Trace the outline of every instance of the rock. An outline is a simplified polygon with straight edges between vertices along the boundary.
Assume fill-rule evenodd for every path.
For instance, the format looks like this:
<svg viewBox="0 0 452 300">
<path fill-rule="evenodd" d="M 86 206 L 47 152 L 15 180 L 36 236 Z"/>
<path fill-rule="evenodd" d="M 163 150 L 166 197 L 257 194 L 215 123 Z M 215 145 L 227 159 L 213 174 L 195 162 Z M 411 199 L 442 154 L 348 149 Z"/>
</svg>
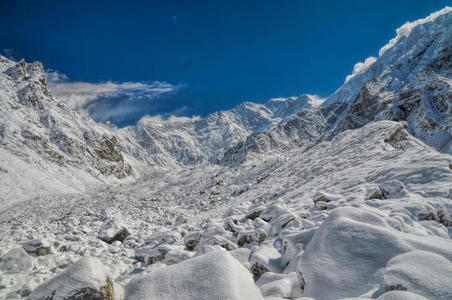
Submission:
<svg viewBox="0 0 452 300">
<path fill-rule="evenodd" d="M 179 233 L 175 231 L 161 231 L 163 232 L 158 232 L 151 235 L 145 238 L 145 241 L 146 245 L 154 246 L 157 245 L 169 244 L 173 244 L 181 240 L 181 238 L 180 233 Z"/>
<path fill-rule="evenodd" d="M 256 209 L 250 213 L 245 216 L 246 219 L 250 219 L 253 220 L 257 218 L 258 216 L 259 218 L 261 214 L 264 210 L 264 208 L 260 208 L 262 209 Z"/>
<path fill-rule="evenodd" d="M 265 246 L 257 247 L 253 248 L 250 257 L 251 270 L 254 276 L 255 280 L 259 279 L 265 272 L 270 271 L 277 273 L 281 272 L 282 268 L 280 264 L 281 255 L 277 250 L 272 247 L 267 246 L 263 245 Z"/>
<path fill-rule="evenodd" d="M 36 239 L 34 240 L 30 240 L 23 243 L 23 247 L 25 251 L 29 254 L 33 256 L 41 256 L 48 255 L 50 252 L 50 247 L 46 242 L 41 240 Z"/>
<path fill-rule="evenodd" d="M 153 264 L 157 262 L 161 262 L 165 257 L 168 251 L 170 250 L 169 247 L 162 246 L 158 246 L 156 247 L 143 247 L 135 249 L 135 255 L 138 261 L 142 262 L 147 266 Z"/>
<path fill-rule="evenodd" d="M 157 269 L 148 274 L 136 277 L 129 282 L 125 288 L 125 299 L 130 300 L 145 300 L 149 299 L 158 300 L 168 299 L 205 300 L 215 299 L 230 300 L 263 300 L 259 290 L 255 285 L 248 270 L 227 252 L 220 250 L 201 255 L 174 265 Z"/>
<path fill-rule="evenodd" d="M 54 299 L 66 299 L 74 300 L 78 299 L 91 300 L 114 300 L 114 291 L 113 284 L 109 276 L 109 272 L 99 259 L 92 257 L 84 257 L 65 269 L 62 273 L 46 281 L 35 288 L 30 297 L 31 300 Z"/>
<path fill-rule="evenodd" d="M 236 232 L 236 227 L 238 223 L 237 219 L 231 216 L 225 218 L 223 223 L 224 225 L 224 229 L 231 232 Z"/>
<path fill-rule="evenodd" d="M 418 214 L 418 219 L 421 221 L 426 221 L 424 220 L 431 221 L 435 221 L 442 224 L 447 227 L 448 227 L 452 226 L 452 217 L 449 215 L 443 210 L 439 210 L 437 213 L 433 212 L 423 212 Z"/>
<path fill-rule="evenodd" d="M 373 200 L 378 199 L 380 200 L 383 199 L 382 196 L 378 190 L 376 191 L 372 194 L 369 197 L 369 199 Z"/>
<path fill-rule="evenodd" d="M 117 140 L 115 136 L 112 137 L 108 139 L 108 138 L 99 143 L 99 146 L 95 151 L 97 155 L 100 159 L 103 159 L 108 161 L 115 162 L 123 161 L 123 158 L 121 153 L 116 144 L 117 144 Z"/>
<path fill-rule="evenodd" d="M 38 285 L 35 281 L 32 280 L 24 284 L 20 291 L 20 294 L 22 298 L 28 297 L 32 292 Z"/>
<path fill-rule="evenodd" d="M 256 229 L 258 230 L 246 231 L 242 231 L 238 233 L 237 238 L 237 242 L 238 246 L 242 246 L 247 243 L 249 243 L 256 242 L 260 244 L 261 243 L 267 239 L 267 235 L 265 231 L 261 229 Z"/>
<path fill-rule="evenodd" d="M 200 246 L 209 245 L 213 246 L 218 245 L 227 250 L 233 250 L 237 248 L 236 244 L 230 240 L 222 236 L 218 235 L 214 235 L 209 237 L 208 238 L 202 239 L 198 245 Z"/>
<path fill-rule="evenodd" d="M 122 221 L 120 219 L 116 218 L 111 218 L 101 227 L 97 235 L 97 237 L 107 243 L 111 243 L 116 240 L 119 241 L 123 242 L 125 239 L 129 234 L 128 230 L 122 225 Z"/>
<path fill-rule="evenodd" d="M 192 250 L 194 250 L 196 246 L 199 242 L 201 237 L 201 233 L 199 232 L 194 232 L 189 234 L 184 237 L 184 243 L 186 248 L 191 251 Z"/>
<path fill-rule="evenodd" d="M 408 134 L 406 130 L 408 127 L 407 123 L 403 122 L 402 121 L 402 125 L 395 130 L 389 137 L 384 140 L 384 142 L 389 144 L 393 146 L 395 148 L 403 149 L 404 148 L 403 141 L 407 140 Z"/>
<path fill-rule="evenodd" d="M 394 198 L 396 198 L 404 196 L 407 192 L 405 188 L 403 183 L 397 180 L 390 180 L 392 181 L 387 181 L 381 184 L 380 185 L 380 189 L 381 195 L 383 199 Z"/>
<path fill-rule="evenodd" d="M 27 253 L 23 248 L 14 248 L 9 251 L 0 257 L 0 271 L 7 273 L 26 273 L 32 270 L 33 264 L 33 259 Z"/>
</svg>

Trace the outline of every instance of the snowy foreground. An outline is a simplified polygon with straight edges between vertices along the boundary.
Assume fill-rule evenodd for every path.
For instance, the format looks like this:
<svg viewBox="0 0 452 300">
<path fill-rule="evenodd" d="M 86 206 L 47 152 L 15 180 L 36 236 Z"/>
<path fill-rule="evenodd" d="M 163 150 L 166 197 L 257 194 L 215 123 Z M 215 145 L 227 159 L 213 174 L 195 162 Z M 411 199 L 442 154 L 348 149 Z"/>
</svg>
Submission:
<svg viewBox="0 0 452 300">
<path fill-rule="evenodd" d="M 2 297 L 18 298 L 31 292 L 31 299 L 64 298 L 80 291 L 112 293 L 118 299 L 184 299 L 294 299 L 298 297 L 311 297 L 315 299 L 337 299 L 351 297 L 390 299 L 452 299 L 452 241 L 448 229 L 452 224 L 452 157 L 439 153 L 407 134 L 402 123 L 381 121 L 341 134 L 302 153 L 294 151 L 284 156 L 234 168 L 207 166 L 174 173 L 156 174 L 155 178 L 119 188 L 103 190 L 84 195 L 54 196 L 21 203 L 1 214 L 2 255 L 0 262 L 2 273 Z M 116 235 L 125 228 L 129 234 Z"/>
<path fill-rule="evenodd" d="M 119 129 L 96 123 L 52 96 L 41 64 L 12 61 L 0 56 L 0 299 L 83 299 L 100 300 L 219 299 L 242 300 L 310 299 L 451 300 L 452 293 L 452 8 L 446 8 L 424 19 L 406 24 L 397 30 L 397 36 L 381 49 L 379 58 L 370 58 L 356 66 L 342 87 L 325 100 L 311 95 L 271 100 L 265 104 L 244 103 L 228 111 L 214 113 L 205 118 L 171 118 L 145 117 L 135 126 Z"/>
</svg>

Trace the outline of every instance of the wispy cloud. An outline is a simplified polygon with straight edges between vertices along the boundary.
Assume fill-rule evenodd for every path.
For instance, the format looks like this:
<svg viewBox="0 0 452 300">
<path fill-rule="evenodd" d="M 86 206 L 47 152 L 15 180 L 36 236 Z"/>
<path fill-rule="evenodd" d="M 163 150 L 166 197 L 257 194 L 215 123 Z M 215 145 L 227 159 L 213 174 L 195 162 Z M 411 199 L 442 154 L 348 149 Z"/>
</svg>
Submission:
<svg viewBox="0 0 452 300">
<path fill-rule="evenodd" d="M 1 54 L 8 58 L 8 59 L 15 60 L 16 60 L 15 55 L 16 57 L 16 54 L 14 50 L 15 49 L 9 48 L 4 48 L 0 51 L 0 55 Z"/>
<path fill-rule="evenodd" d="M 47 72 L 47 80 L 54 96 L 65 101 L 67 105 L 75 109 L 83 108 L 91 102 L 99 98 L 125 96 L 140 98 L 152 98 L 178 90 L 181 86 L 174 85 L 164 82 L 155 81 L 150 83 L 132 82 L 127 82 L 117 83 L 110 81 L 96 83 L 77 81 L 70 81 L 67 75 L 56 71 L 51 70 Z"/>
<path fill-rule="evenodd" d="M 46 74 L 48 83 L 53 95 L 57 98 L 64 101 L 69 107 L 83 112 L 87 112 L 96 120 L 102 122 L 127 119 L 129 115 L 135 115 L 143 111 L 143 107 L 149 107 L 153 105 L 160 99 L 174 93 L 184 87 L 184 85 L 175 85 L 165 82 L 156 81 L 148 83 L 138 82 L 122 82 L 120 83 L 109 81 L 97 83 L 78 81 L 71 81 L 67 75 L 57 71 L 49 70 Z"/>
</svg>

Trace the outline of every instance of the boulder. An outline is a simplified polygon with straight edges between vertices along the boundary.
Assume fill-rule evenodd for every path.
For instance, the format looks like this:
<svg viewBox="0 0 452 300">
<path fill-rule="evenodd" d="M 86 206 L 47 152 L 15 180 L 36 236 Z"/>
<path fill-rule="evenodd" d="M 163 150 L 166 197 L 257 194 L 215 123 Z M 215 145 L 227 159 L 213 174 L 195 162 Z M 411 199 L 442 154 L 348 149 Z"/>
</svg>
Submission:
<svg viewBox="0 0 452 300">
<path fill-rule="evenodd" d="M 167 299 L 202 300 L 218 299 L 227 300 L 239 300 L 243 299 L 256 300 L 262 300 L 263 298 L 260 293 L 259 289 L 255 286 L 251 275 L 245 267 L 226 251 L 221 250 L 207 253 L 171 266 L 160 268 L 148 274 L 142 275 L 135 278 L 130 281 L 125 288 L 125 299 L 130 300 L 144 300 L 148 299 L 159 300 Z"/>
<path fill-rule="evenodd" d="M 257 246 L 252 249 L 250 256 L 251 271 L 252 271 L 255 280 L 259 279 L 265 272 L 270 271 L 277 273 L 281 272 L 282 268 L 280 263 L 281 261 L 281 255 L 277 250 L 272 247 L 267 246 L 263 245 L 265 246 L 257 247 Z"/>
<path fill-rule="evenodd" d="M 122 222 L 119 218 L 111 218 L 105 222 L 102 226 L 98 232 L 97 237 L 107 243 L 111 243 L 115 241 L 118 241 L 123 242 L 125 239 L 129 234 L 128 230 L 125 228 Z"/>
<path fill-rule="evenodd" d="M 380 187 L 381 197 L 384 199 L 395 198 L 399 198 L 404 196 L 408 193 L 403 183 L 397 180 L 390 180 L 392 181 L 387 181 L 381 184 L 380 183 L 379 189 Z"/>
<path fill-rule="evenodd" d="M 33 239 L 35 240 L 30 240 L 25 242 L 22 244 L 25 251 L 29 254 L 33 256 L 41 256 L 48 255 L 50 252 L 50 248 L 49 244 L 45 241 L 37 239 Z"/>
<path fill-rule="evenodd" d="M 65 269 L 62 273 L 46 281 L 35 288 L 31 295 L 31 300 L 65 299 L 72 300 L 78 299 L 91 300 L 114 300 L 114 291 L 113 284 L 109 276 L 109 272 L 99 259 L 92 257 L 84 257 Z"/>
</svg>

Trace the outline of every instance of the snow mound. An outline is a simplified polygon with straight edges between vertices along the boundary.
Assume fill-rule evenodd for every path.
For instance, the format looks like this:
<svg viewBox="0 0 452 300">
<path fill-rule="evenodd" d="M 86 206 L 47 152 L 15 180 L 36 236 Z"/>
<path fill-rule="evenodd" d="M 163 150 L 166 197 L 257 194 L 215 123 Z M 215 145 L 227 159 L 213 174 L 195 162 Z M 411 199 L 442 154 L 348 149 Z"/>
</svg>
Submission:
<svg viewBox="0 0 452 300">
<path fill-rule="evenodd" d="M 429 252 L 417 250 L 402 254 L 393 258 L 389 262 L 384 275 L 384 280 L 386 288 L 397 288 L 407 290 L 424 296 L 428 298 L 441 300 L 452 299 L 452 264 L 449 260 L 442 256 Z"/>
<path fill-rule="evenodd" d="M 319 299 L 336 299 L 340 297 L 350 297 L 364 294 L 378 287 L 382 276 L 381 272 L 392 258 L 403 253 L 418 249 L 428 250 L 452 258 L 452 241 L 431 236 L 420 239 L 415 235 L 402 232 L 394 228 L 390 224 L 391 220 L 381 211 L 364 208 L 346 207 L 335 209 L 318 229 L 302 256 L 297 270 L 300 284 L 304 287 L 304 295 Z"/>
<path fill-rule="evenodd" d="M 429 299 L 411 292 L 405 291 L 390 291 L 376 299 L 379 300 L 427 300 Z"/>
<path fill-rule="evenodd" d="M 100 260 L 94 257 L 84 257 L 65 269 L 61 274 L 43 283 L 36 288 L 31 295 L 31 300 L 46 299 L 66 299 L 72 297 L 71 299 L 91 299 L 90 296 L 96 299 L 95 296 L 103 295 L 105 299 L 109 299 L 113 300 L 113 285 L 110 279 L 109 272 Z"/>
<path fill-rule="evenodd" d="M 198 300 L 207 299 L 215 299 L 234 300 L 247 299 L 251 300 L 256 299 L 263 299 L 257 287 L 255 286 L 251 275 L 245 267 L 226 251 L 214 251 L 185 261 L 178 264 L 158 269 L 148 274 L 133 279 L 125 288 L 125 299 L 130 300 L 140 300 L 151 299 L 155 300 L 164 299 L 194 299 Z"/>
<path fill-rule="evenodd" d="M 27 272 L 31 270 L 33 266 L 33 259 L 27 253 L 23 248 L 14 248 L 7 252 L 7 253 L 0 257 L 0 271 L 7 273 L 22 273 Z"/>
</svg>

